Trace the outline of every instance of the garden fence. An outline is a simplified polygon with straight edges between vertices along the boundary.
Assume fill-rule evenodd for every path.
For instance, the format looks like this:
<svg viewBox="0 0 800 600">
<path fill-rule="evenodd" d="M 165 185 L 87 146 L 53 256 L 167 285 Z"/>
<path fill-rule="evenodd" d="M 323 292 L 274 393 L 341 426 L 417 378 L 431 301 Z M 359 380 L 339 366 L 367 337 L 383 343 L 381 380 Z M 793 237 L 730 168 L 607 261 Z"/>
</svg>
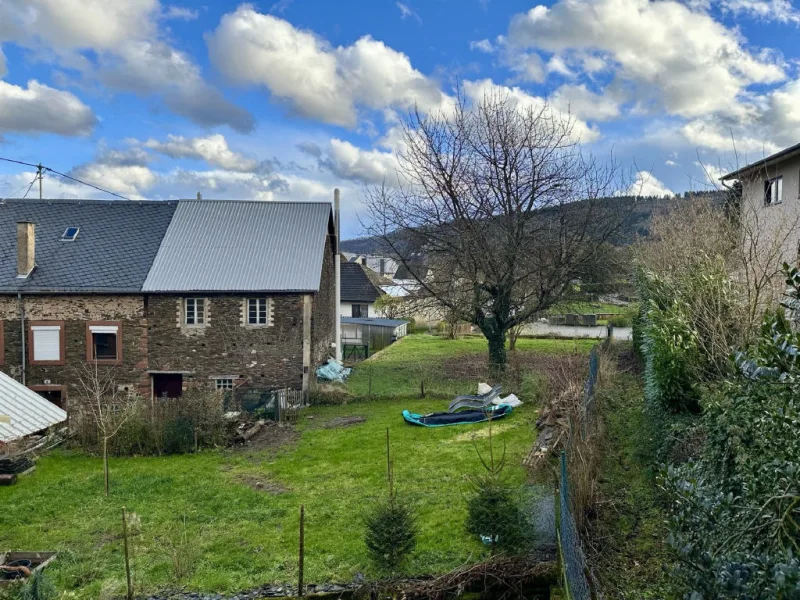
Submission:
<svg viewBox="0 0 800 600">
<path fill-rule="evenodd" d="M 306 406 L 306 401 L 302 391 L 289 389 L 270 389 L 248 387 L 237 389 L 235 394 L 229 398 L 230 402 L 226 404 L 226 410 L 241 410 L 254 415 L 276 421 L 287 420 L 291 421 L 295 420 L 297 411 Z"/>
<path fill-rule="evenodd" d="M 573 513 L 570 498 L 570 481 L 567 460 L 567 452 L 562 450 L 560 458 L 559 515 L 558 541 L 563 568 L 564 587 L 568 598 L 572 600 L 592 600 L 592 595 L 588 577 L 589 572 L 582 544 Z M 599 368 L 599 357 L 596 345 L 591 351 L 589 361 L 589 373 L 585 383 L 577 427 L 582 440 L 586 440 L 596 425 L 595 387 L 597 383 Z M 570 436 L 567 442 L 567 450 L 571 447 L 576 433 L 570 423 Z"/>
</svg>

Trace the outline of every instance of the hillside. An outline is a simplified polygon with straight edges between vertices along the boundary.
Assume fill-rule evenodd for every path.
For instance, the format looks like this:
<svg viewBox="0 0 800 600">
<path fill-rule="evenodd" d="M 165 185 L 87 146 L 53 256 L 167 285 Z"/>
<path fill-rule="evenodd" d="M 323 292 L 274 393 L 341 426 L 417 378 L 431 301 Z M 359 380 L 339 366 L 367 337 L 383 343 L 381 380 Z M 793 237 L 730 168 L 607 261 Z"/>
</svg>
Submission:
<svg viewBox="0 0 800 600">
<path fill-rule="evenodd" d="M 638 238 L 647 237 L 649 230 L 649 224 L 654 214 L 661 214 L 681 204 L 699 198 L 710 198 L 713 203 L 721 208 L 725 204 L 726 192 L 722 191 L 712 191 L 708 192 L 695 192 L 669 198 L 657 197 L 637 197 L 633 212 L 623 228 L 611 242 L 618 246 L 626 246 L 631 244 Z M 362 237 L 341 241 L 341 251 L 359 254 L 381 254 L 386 252 L 380 239 L 373 237 Z M 607 198 L 608 201 L 622 204 L 630 201 L 631 197 L 622 196 L 618 197 Z"/>
</svg>

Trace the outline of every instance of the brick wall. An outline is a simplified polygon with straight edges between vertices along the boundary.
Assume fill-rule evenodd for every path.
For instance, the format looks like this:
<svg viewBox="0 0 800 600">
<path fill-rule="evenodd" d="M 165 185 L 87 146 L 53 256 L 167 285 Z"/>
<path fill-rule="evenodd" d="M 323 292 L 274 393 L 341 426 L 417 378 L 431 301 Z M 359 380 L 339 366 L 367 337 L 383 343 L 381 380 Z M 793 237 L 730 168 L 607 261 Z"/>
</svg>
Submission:
<svg viewBox="0 0 800 600">
<path fill-rule="evenodd" d="M 335 267 L 333 249 L 333 235 L 327 235 L 319 292 L 313 296 L 312 307 L 312 350 L 311 355 L 312 369 L 326 361 L 329 356 L 335 355 L 335 351 L 330 346 L 335 340 L 335 324 L 336 302 L 335 277 Z"/>
<path fill-rule="evenodd" d="M 184 387 L 212 385 L 214 376 L 235 376 L 249 381 L 255 386 L 300 388 L 302 383 L 302 295 L 270 295 L 271 324 L 265 326 L 245 326 L 246 296 L 234 295 L 205 296 L 206 322 L 204 326 L 187 327 L 184 323 L 182 297 L 170 295 L 152 295 L 147 298 L 149 366 L 150 370 L 190 372 L 184 378 Z"/>
<path fill-rule="evenodd" d="M 120 323 L 122 334 L 122 362 L 118 366 L 98 365 L 98 370 L 114 369 L 114 379 L 118 386 L 149 393 L 149 379 L 145 372 L 147 368 L 147 330 L 143 298 L 139 296 L 113 296 L 69 295 L 61 296 L 33 295 L 23 297 L 26 322 L 35 321 L 64 321 L 64 365 L 33 365 L 26 359 L 26 384 L 30 386 L 48 385 L 53 386 L 65 386 L 66 397 L 75 396 L 80 392 L 76 381 L 79 373 L 87 364 L 87 321 L 115 321 Z M 3 322 L 4 336 L 4 371 L 17 379 L 21 378 L 21 352 L 22 348 L 18 299 L 13 296 L 0 296 L 0 318 Z"/>
</svg>

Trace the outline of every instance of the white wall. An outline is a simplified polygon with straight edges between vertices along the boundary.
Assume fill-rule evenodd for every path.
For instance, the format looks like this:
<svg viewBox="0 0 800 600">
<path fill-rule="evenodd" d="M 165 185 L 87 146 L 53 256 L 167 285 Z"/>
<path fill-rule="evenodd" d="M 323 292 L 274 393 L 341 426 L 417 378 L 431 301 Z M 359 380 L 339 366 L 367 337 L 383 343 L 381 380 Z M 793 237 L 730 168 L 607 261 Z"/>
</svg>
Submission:
<svg viewBox="0 0 800 600">
<path fill-rule="evenodd" d="M 342 301 L 340 304 L 340 316 L 349 318 L 352 317 L 352 303 Z M 380 317 L 375 308 L 373 303 L 357 303 L 360 304 L 368 304 L 368 313 L 367 317 L 371 318 L 374 317 Z"/>
</svg>

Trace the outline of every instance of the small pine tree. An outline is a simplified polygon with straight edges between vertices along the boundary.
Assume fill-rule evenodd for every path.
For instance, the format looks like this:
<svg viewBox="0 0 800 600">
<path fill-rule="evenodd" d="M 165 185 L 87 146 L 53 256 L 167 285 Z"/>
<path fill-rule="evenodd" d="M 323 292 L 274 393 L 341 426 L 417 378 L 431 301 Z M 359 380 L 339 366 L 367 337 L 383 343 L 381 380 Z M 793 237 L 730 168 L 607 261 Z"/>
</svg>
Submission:
<svg viewBox="0 0 800 600">
<path fill-rule="evenodd" d="M 415 547 L 418 528 L 416 516 L 412 505 L 403 498 L 398 496 L 394 487 L 393 470 L 389 447 L 389 433 L 387 428 L 386 437 L 388 496 L 376 504 L 372 510 L 368 512 L 365 518 L 365 542 L 370 558 L 380 569 L 395 573 Z"/>
<path fill-rule="evenodd" d="M 472 493 L 467 499 L 467 513 L 466 528 L 469 533 L 477 536 L 491 545 L 493 552 L 499 551 L 511 554 L 523 552 L 532 540 L 532 532 L 530 523 L 502 472 L 505 465 L 505 445 L 503 450 L 503 454 L 499 461 L 495 460 L 493 444 L 491 421 L 489 421 L 489 457 L 486 461 L 476 446 L 476 451 L 485 470 L 482 474 L 470 477 Z"/>
<path fill-rule="evenodd" d="M 20 596 L 20 600 L 55 600 L 58 595 L 54 586 L 42 572 L 35 572 L 22 589 Z"/>
</svg>

